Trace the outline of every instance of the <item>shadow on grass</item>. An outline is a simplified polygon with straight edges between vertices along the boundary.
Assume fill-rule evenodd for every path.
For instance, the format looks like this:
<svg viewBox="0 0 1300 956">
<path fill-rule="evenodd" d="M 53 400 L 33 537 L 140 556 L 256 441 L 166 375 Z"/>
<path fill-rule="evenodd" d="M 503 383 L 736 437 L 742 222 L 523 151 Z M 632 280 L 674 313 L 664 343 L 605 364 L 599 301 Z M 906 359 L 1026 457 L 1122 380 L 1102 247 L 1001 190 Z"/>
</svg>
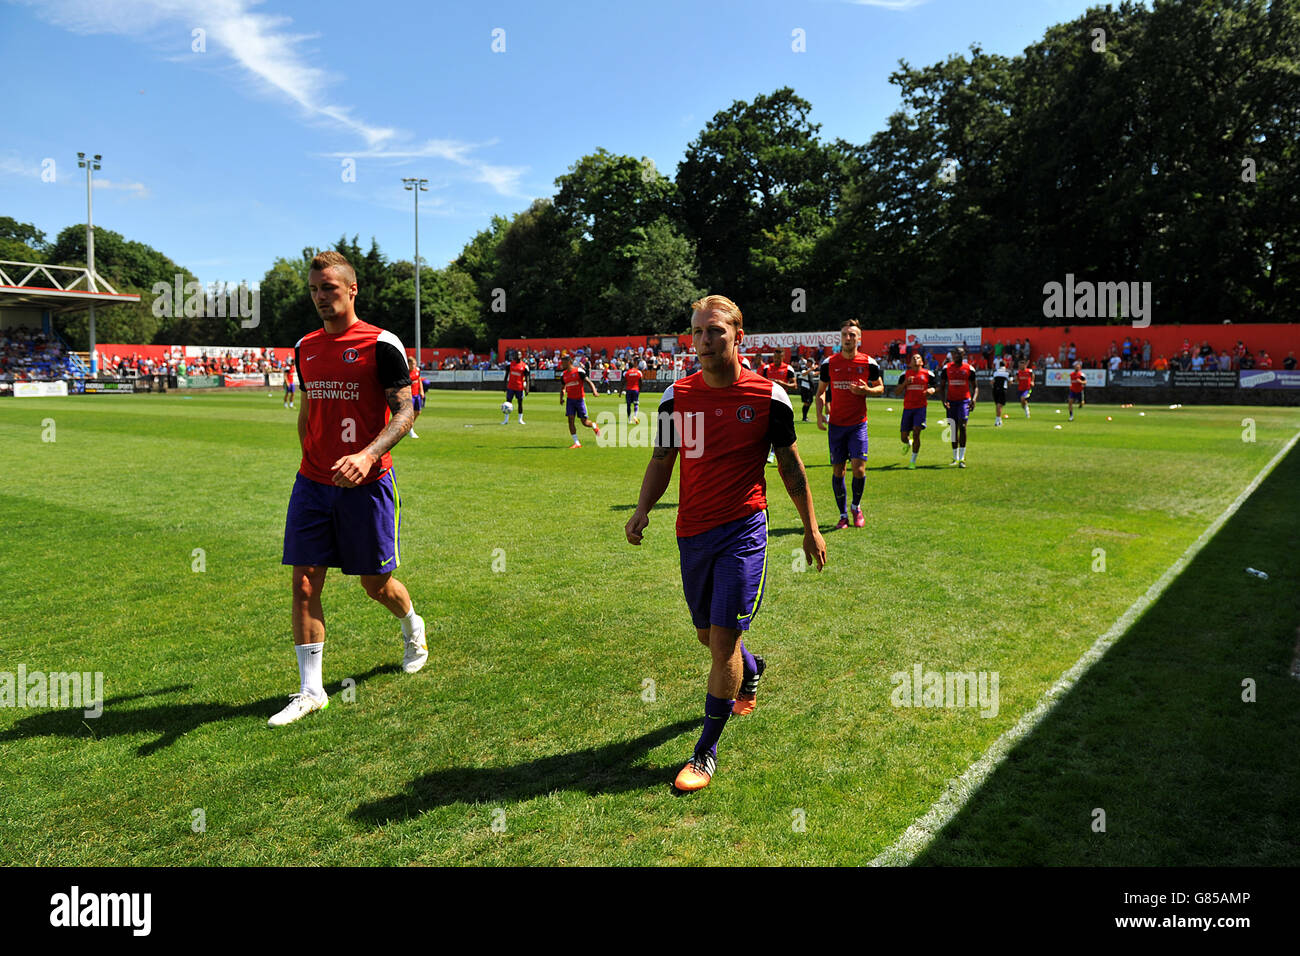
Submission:
<svg viewBox="0 0 1300 956">
<path fill-rule="evenodd" d="M 207 702 L 160 705 L 122 710 L 119 706 L 132 701 L 188 691 L 192 685 L 184 684 L 126 696 L 105 698 L 100 718 L 85 719 L 83 709 L 45 710 L 16 722 L 14 726 L 0 734 L 0 742 L 22 740 L 37 737 L 101 738 L 124 735 L 159 734 L 157 738 L 137 748 L 137 756 L 146 757 L 174 743 L 180 737 L 206 724 L 243 718 L 260 720 L 263 726 L 269 717 L 284 707 L 289 695 L 282 694 L 241 705 L 231 705 Z M 386 664 L 352 678 L 358 686 L 373 677 L 401 671 L 397 664 Z M 341 680 L 326 686 L 327 694 L 342 692 Z"/>
<path fill-rule="evenodd" d="M 621 792 L 670 785 L 679 767 L 676 763 L 671 768 L 637 765 L 643 755 L 671 739 L 699 728 L 700 718 L 691 718 L 651 731 L 635 739 L 542 758 L 513 766 L 476 768 L 450 768 L 429 773 L 406 784 L 404 793 L 360 805 L 348 815 L 357 823 L 373 827 L 408 819 L 430 809 L 452 804 L 488 801 L 523 801 L 559 790 L 576 790 L 591 794 Z"/>
<path fill-rule="evenodd" d="M 1300 840 L 1300 683 L 1289 677 L 1300 612 L 1300 450 L 1286 458 L 1164 593 L 1006 759 L 916 860 L 915 865 L 1089 865 L 1192 866 L 1294 865 Z M 1266 569 L 1272 579 L 1263 582 L 1244 573 L 1247 566 Z M 1250 681 L 1254 686 L 1254 702 L 1245 701 Z"/>
</svg>

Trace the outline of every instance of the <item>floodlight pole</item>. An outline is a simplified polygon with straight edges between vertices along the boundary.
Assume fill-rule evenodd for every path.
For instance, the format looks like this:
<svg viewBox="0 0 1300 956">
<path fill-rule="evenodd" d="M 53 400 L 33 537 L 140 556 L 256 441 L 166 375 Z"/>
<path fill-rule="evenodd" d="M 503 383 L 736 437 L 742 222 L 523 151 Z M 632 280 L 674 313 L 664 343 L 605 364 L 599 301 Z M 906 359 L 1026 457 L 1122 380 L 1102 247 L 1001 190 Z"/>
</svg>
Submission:
<svg viewBox="0 0 1300 956">
<path fill-rule="evenodd" d="M 86 238 L 87 260 L 87 290 L 93 293 L 98 292 L 94 264 L 93 203 L 93 188 L 92 171 L 101 169 L 101 154 L 95 154 L 92 159 L 86 160 L 84 152 L 78 152 L 78 166 L 86 169 L 87 191 L 87 215 Z M 88 341 L 92 375 L 97 374 L 98 368 L 95 335 L 95 306 L 93 300 L 89 304 L 88 331 Z"/>
<path fill-rule="evenodd" d="M 415 221 L 414 225 L 415 251 L 415 356 L 417 367 L 421 365 L 421 323 L 420 300 L 420 261 L 418 245 L 418 196 L 420 191 L 427 191 L 427 179 L 419 178 L 403 178 L 404 188 L 413 192 L 415 201 L 414 210 Z"/>
</svg>

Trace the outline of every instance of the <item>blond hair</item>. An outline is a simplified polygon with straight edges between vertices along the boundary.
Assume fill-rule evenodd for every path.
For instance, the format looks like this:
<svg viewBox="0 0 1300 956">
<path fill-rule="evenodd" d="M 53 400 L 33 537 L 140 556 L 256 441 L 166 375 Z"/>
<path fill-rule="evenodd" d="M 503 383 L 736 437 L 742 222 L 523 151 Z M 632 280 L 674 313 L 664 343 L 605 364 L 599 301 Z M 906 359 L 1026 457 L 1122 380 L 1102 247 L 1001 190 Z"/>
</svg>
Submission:
<svg viewBox="0 0 1300 956">
<path fill-rule="evenodd" d="M 743 330 L 743 317 L 740 309 L 733 301 L 724 296 L 713 294 L 691 303 L 692 313 L 699 312 L 706 314 L 716 311 L 722 313 L 733 325 L 737 331 Z"/>
<path fill-rule="evenodd" d="M 318 252 L 313 258 L 309 268 L 314 271 L 323 271 L 328 268 L 335 268 L 339 270 L 340 277 L 349 285 L 356 283 L 356 275 L 354 269 L 346 258 L 341 253 L 331 250 Z"/>
</svg>

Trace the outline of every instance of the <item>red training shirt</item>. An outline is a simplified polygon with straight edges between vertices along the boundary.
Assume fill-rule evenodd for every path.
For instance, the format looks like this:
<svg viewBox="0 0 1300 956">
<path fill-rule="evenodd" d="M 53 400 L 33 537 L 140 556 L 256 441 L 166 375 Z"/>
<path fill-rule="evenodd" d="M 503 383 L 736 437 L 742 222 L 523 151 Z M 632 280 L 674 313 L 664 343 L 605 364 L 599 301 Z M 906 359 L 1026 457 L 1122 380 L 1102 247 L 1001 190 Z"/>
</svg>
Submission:
<svg viewBox="0 0 1300 956">
<path fill-rule="evenodd" d="M 583 399 L 585 390 L 584 382 L 588 377 L 586 371 L 577 366 L 571 366 L 568 370 L 562 372 L 562 380 L 564 384 L 566 397 L 570 399 Z"/>
<path fill-rule="evenodd" d="M 872 386 L 881 378 L 880 369 L 872 357 L 858 351 L 851 358 L 836 352 L 820 364 L 820 380 L 829 383 L 829 389 L 832 393 L 831 410 L 828 423 L 841 427 L 858 425 L 867 421 L 866 397 L 854 394 L 849 390 L 851 385 L 864 379 Z"/>
<path fill-rule="evenodd" d="M 307 408 L 307 424 L 299 472 L 313 481 L 333 485 L 332 466 L 338 459 L 361 451 L 381 433 L 390 416 L 385 390 L 410 387 L 410 373 L 402 343 L 393 333 L 359 320 L 340 333 L 331 335 L 322 328 L 307 334 L 294 346 L 296 367 Z M 392 466 L 391 454 L 385 453 L 364 483 L 378 481 Z"/>
<path fill-rule="evenodd" d="M 711 388 L 698 372 L 672 383 L 665 391 L 657 412 L 656 446 L 679 448 L 680 470 L 679 500 L 676 532 L 679 537 L 697 535 L 766 508 L 765 466 L 770 447 L 785 448 L 796 442 L 792 407 L 784 388 L 752 371 L 743 369 L 736 383 L 724 388 Z"/>
<path fill-rule="evenodd" d="M 925 369 L 908 369 L 904 376 L 905 389 L 903 409 L 913 409 L 926 408 L 928 401 L 926 391 L 929 387 L 932 377 L 931 373 Z"/>
<path fill-rule="evenodd" d="M 969 363 L 964 361 L 959 365 L 954 362 L 950 362 L 943 368 L 947 378 L 947 401 L 953 401 L 968 400 L 971 396 L 970 388 L 975 374 Z"/>
</svg>

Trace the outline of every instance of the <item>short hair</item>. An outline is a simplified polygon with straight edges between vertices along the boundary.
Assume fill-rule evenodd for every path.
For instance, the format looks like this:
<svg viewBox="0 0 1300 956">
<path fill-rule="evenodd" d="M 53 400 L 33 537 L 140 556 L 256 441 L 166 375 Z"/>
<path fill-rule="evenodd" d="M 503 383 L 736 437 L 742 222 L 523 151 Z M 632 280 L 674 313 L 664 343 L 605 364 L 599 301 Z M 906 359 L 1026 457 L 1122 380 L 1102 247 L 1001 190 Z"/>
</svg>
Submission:
<svg viewBox="0 0 1300 956">
<path fill-rule="evenodd" d="M 841 333 L 845 328 L 852 327 L 857 328 L 861 333 L 861 327 L 858 320 L 851 318 L 843 320 L 840 327 Z"/>
<path fill-rule="evenodd" d="M 354 269 L 346 258 L 340 252 L 330 250 L 317 253 L 313 258 L 309 268 L 314 271 L 322 271 L 328 268 L 334 268 L 339 269 L 342 277 L 350 284 L 356 284 L 356 275 Z"/>
<path fill-rule="evenodd" d="M 743 330 L 743 316 L 739 307 L 730 299 L 722 295 L 712 294 L 691 303 L 692 315 L 696 312 L 710 313 L 715 311 L 720 312 L 729 320 L 737 331 Z"/>
</svg>

